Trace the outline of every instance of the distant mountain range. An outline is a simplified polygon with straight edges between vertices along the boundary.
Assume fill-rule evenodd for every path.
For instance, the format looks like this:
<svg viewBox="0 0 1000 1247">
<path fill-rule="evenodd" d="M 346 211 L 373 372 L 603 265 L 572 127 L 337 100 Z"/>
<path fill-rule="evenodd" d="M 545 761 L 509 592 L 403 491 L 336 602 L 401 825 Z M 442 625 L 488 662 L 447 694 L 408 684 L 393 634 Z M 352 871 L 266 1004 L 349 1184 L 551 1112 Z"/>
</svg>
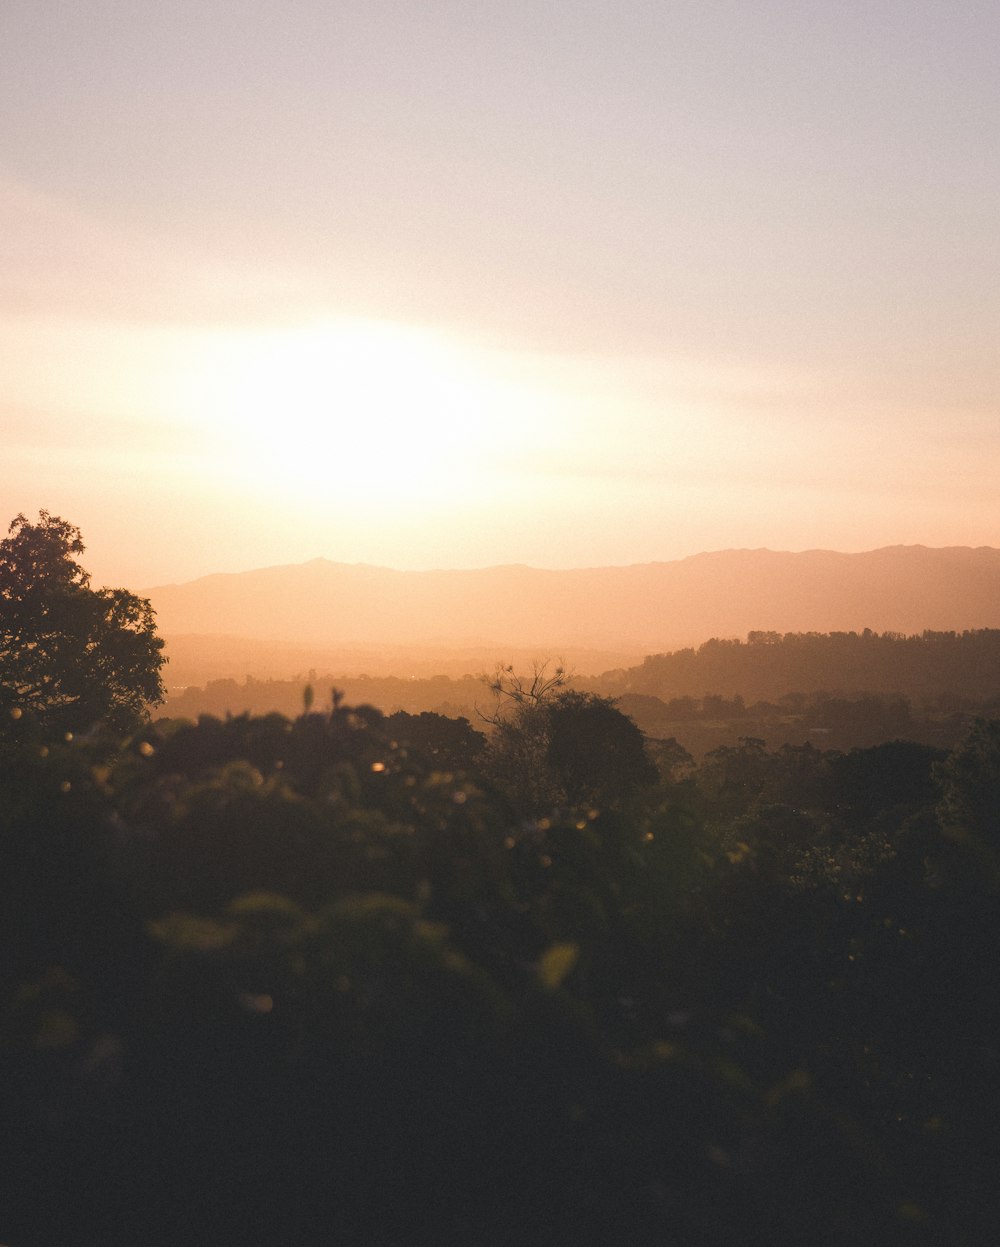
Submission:
<svg viewBox="0 0 1000 1247">
<path fill-rule="evenodd" d="M 320 560 L 215 576 L 144 590 L 157 612 L 158 627 L 172 651 L 191 650 L 194 642 L 226 652 L 244 647 L 246 672 L 252 654 L 292 646 L 302 666 L 314 650 L 333 662 L 338 652 L 372 653 L 386 646 L 404 654 L 415 648 L 494 653 L 498 659 L 516 649 L 550 655 L 592 650 L 611 660 L 695 645 L 711 637 L 743 637 L 750 631 L 917 631 L 1000 627 L 1000 550 L 992 548 L 899 546 L 852 554 L 821 550 L 792 553 L 764 549 L 718 551 L 669 562 L 564 570 L 544 570 L 516 564 L 472 570 L 404 571 Z"/>
</svg>

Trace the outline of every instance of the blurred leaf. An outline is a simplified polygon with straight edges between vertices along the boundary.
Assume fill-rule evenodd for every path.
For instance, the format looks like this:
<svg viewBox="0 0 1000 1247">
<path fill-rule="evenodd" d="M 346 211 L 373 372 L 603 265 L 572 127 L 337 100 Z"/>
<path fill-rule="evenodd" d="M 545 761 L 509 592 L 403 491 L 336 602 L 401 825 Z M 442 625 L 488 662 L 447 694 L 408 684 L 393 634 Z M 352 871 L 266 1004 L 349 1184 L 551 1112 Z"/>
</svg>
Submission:
<svg viewBox="0 0 1000 1247">
<path fill-rule="evenodd" d="M 539 980 L 547 989 L 552 990 L 559 988 L 575 966 L 579 957 L 579 947 L 576 943 L 560 942 L 552 945 L 547 949 L 538 962 L 537 969 Z"/>
<path fill-rule="evenodd" d="M 149 923 L 147 929 L 153 938 L 169 947 L 180 950 L 209 951 L 225 948 L 231 944 L 239 929 L 233 923 L 222 923 L 194 915 L 182 913 L 173 913 L 160 920 Z"/>
</svg>

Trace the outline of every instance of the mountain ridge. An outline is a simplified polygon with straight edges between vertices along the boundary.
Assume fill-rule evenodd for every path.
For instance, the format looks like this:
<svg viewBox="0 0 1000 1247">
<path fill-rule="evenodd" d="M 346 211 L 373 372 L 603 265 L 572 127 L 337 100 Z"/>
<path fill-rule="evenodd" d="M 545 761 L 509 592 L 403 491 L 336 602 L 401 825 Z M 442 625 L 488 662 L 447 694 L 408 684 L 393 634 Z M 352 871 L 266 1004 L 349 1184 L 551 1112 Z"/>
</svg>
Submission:
<svg viewBox="0 0 1000 1247">
<path fill-rule="evenodd" d="M 575 648 L 652 654 L 697 644 L 711 637 L 743 636 L 753 630 L 787 632 L 960 630 L 1000 626 L 1000 550 L 987 546 L 914 546 L 881 547 L 855 554 L 829 550 L 773 551 L 766 548 L 706 551 L 677 560 L 586 568 L 546 569 L 515 563 L 468 569 L 406 570 L 318 559 L 239 572 L 218 572 L 195 580 L 147 589 L 162 636 L 220 635 L 325 646 L 469 646 L 495 648 L 499 659 L 507 648 L 537 648 L 540 655 Z"/>
<path fill-rule="evenodd" d="M 802 550 L 775 550 L 768 547 L 725 547 L 718 550 L 702 551 L 668 560 L 649 560 L 618 564 L 597 564 L 568 568 L 546 567 L 520 562 L 498 563 L 472 567 L 455 567 L 401 568 L 363 561 L 347 562 L 319 556 L 293 563 L 270 564 L 260 567 L 206 573 L 188 580 L 167 582 L 140 590 L 145 597 L 163 591 L 219 579 L 261 575 L 265 573 L 322 566 L 326 568 L 368 570 L 405 576 L 420 576 L 444 574 L 475 574 L 498 571 L 521 570 L 559 575 L 603 571 L 627 571 L 643 568 L 657 568 L 692 563 L 735 555 L 760 555 L 776 557 L 830 556 L 845 559 L 853 559 L 903 551 L 949 554 L 955 552 L 974 554 L 985 552 L 1000 556 L 1000 548 L 984 545 L 975 546 L 957 545 L 934 547 L 918 543 L 901 543 L 854 552 L 839 551 L 824 547 L 809 547 Z"/>
</svg>

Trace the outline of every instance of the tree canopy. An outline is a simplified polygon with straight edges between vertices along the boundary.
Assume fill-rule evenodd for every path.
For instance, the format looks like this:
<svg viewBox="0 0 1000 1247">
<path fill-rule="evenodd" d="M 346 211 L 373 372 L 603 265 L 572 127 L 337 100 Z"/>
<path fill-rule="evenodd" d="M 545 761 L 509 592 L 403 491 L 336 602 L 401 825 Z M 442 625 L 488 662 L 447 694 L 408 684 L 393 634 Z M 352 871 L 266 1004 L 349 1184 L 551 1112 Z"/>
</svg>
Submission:
<svg viewBox="0 0 1000 1247">
<path fill-rule="evenodd" d="M 149 706 L 163 701 L 162 667 L 165 661 L 150 602 L 122 588 L 90 588 L 90 576 L 76 559 L 85 549 L 78 527 L 42 509 L 37 524 L 18 513 L 0 544 L 0 708 L 5 722 L 28 713 L 47 731 L 80 731 L 100 722 L 117 731 L 130 731 L 146 718 Z"/>
<path fill-rule="evenodd" d="M 645 751 L 643 735 L 634 722 L 616 706 L 614 699 L 566 688 L 569 678 L 561 665 L 550 672 L 546 663 L 536 664 L 530 676 L 519 676 L 510 665 L 498 667 L 494 676 L 485 680 L 496 701 L 493 711 L 481 715 L 493 728 L 486 764 L 487 774 L 524 814 L 536 814 L 551 806 L 616 805 L 632 792 L 655 783 L 659 773 Z"/>
<path fill-rule="evenodd" d="M 273 1242 L 315 1247 L 332 1243 L 579 1247 L 655 1243 L 703 1247 L 962 1247 L 994 1241 L 1000 1209 L 995 1105 L 1000 1097 L 1000 962 L 996 956 L 1000 872 L 987 818 L 996 799 L 998 723 L 984 723 L 949 757 L 910 741 L 842 754 L 804 746 L 773 751 L 752 736 L 694 766 L 672 751 L 684 773 L 627 801 L 524 810 L 486 773 L 491 749 L 462 728 L 479 761 L 465 770 L 442 765 L 440 724 L 335 701 L 324 713 L 156 722 L 110 753 L 95 739 L 7 740 L 0 752 L 0 1043 L 6 1076 L 0 1081 L 0 1242 L 115 1247 Z M 604 738 L 629 735 L 598 701 L 573 702 L 560 690 L 535 711 Z"/>
</svg>

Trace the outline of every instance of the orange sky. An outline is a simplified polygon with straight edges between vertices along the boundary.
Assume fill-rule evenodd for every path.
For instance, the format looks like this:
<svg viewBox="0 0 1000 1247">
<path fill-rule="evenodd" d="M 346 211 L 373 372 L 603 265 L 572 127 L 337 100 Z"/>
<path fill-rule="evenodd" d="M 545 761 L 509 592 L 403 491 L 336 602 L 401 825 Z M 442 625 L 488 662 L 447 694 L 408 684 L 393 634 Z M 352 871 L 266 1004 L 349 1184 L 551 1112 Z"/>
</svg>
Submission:
<svg viewBox="0 0 1000 1247">
<path fill-rule="evenodd" d="M 8 0 L 0 29 L 8 66 L 0 80 L 0 487 L 8 515 L 46 508 L 82 526 L 94 577 L 136 586 L 316 556 L 413 568 L 523 562 L 552 567 L 647 561 L 732 546 L 858 550 L 896 543 L 999 545 L 1000 357 L 1000 156 L 991 138 L 1000 92 L 992 60 L 1000 17 L 982 4 L 879 3 L 855 9 L 786 3 L 646 6 L 512 4 L 481 9 L 455 3 L 218 3 L 51 5 Z"/>
</svg>

